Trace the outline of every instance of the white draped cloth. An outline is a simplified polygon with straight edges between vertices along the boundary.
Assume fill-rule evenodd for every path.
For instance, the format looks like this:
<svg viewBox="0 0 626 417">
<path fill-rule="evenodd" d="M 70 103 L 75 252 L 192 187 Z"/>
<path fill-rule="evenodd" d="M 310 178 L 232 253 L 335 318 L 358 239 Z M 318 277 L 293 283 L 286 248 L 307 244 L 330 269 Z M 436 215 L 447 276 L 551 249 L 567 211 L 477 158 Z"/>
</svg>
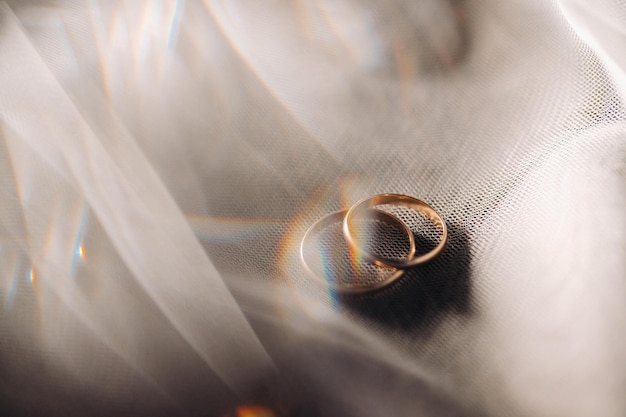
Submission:
<svg viewBox="0 0 626 417">
<path fill-rule="evenodd" d="M 275 0 L 257 3 L 238 0 L 0 0 L 0 414 L 10 416 L 517 416 L 620 417 L 626 414 L 626 4 L 625 0 L 386 0 Z M 425 200 L 441 213 L 451 232 L 443 255 L 379 292 L 343 297 L 314 281 L 299 260 L 299 244 L 306 229 L 322 216 L 378 193 L 402 193 Z"/>
</svg>

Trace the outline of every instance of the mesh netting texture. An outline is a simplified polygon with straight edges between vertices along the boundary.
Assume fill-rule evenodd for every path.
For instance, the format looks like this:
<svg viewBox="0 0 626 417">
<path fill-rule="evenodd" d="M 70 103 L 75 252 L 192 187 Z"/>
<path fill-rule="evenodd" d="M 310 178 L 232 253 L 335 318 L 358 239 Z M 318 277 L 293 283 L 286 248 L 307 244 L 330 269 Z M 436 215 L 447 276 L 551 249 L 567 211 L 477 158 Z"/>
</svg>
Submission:
<svg viewBox="0 0 626 417">
<path fill-rule="evenodd" d="M 626 336 L 622 330 L 626 324 L 626 112 L 622 101 L 626 90 L 626 3 L 622 0 L 600 0 L 591 5 L 579 0 L 385 0 L 336 0 L 255 2 L 204 0 L 157 2 L 145 0 L 0 0 L 0 356 L 0 415 L 27 416 L 141 415 L 152 416 L 573 416 L 622 417 L 626 412 Z M 305 252 L 319 280 L 314 279 L 300 260 L 300 243 L 309 227 L 324 216 L 379 193 L 403 193 L 425 201 L 439 212 L 448 226 L 448 242 L 441 255 L 375 292 L 345 295 L 333 290 L 333 281 L 377 283 L 395 270 L 354 261 L 338 221 L 320 231 Z M 401 259 L 408 255 L 407 235 L 396 223 L 365 222 L 367 250 Z M 434 223 L 411 209 L 382 206 L 414 231 L 417 253 L 430 252 L 442 236 Z"/>
<path fill-rule="evenodd" d="M 365 259 L 361 253 L 367 253 L 393 260 L 405 261 L 409 258 L 411 247 L 408 234 L 410 230 L 404 230 L 405 225 L 398 218 L 384 217 L 380 214 L 376 217 L 357 218 L 353 225 L 353 232 L 358 239 L 358 248 L 351 248 L 345 239 L 342 228 L 343 212 L 337 212 L 315 224 L 314 229 L 308 232 L 301 245 L 301 258 L 310 271 L 311 276 L 337 291 L 352 291 L 373 289 L 386 284 L 398 277 L 396 269 L 377 265 L 370 260 Z"/>
</svg>

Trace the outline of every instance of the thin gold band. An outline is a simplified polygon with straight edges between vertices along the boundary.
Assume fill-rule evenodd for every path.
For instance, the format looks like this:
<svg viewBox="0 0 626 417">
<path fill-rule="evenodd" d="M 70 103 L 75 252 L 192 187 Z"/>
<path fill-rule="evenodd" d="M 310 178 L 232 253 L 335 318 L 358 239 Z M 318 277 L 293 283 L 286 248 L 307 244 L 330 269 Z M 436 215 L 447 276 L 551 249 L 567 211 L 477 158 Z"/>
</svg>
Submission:
<svg viewBox="0 0 626 417">
<path fill-rule="evenodd" d="M 398 269 L 388 277 L 383 280 L 372 283 L 359 285 L 348 285 L 329 282 L 321 277 L 311 269 L 307 263 L 304 254 L 308 241 L 315 231 L 322 230 L 332 224 L 344 220 L 348 210 L 339 210 L 331 213 L 323 217 L 310 226 L 303 236 L 300 247 L 300 256 L 302 263 L 309 274 L 318 281 L 320 281 L 337 292 L 347 294 L 363 293 L 379 289 L 390 284 L 402 276 L 405 271 L 401 269 Z M 367 210 L 361 210 L 358 214 L 372 213 L 374 217 L 366 217 L 369 219 L 374 219 L 397 224 L 406 234 L 409 241 L 409 247 L 408 258 L 412 259 L 415 254 L 416 248 L 413 234 L 406 224 L 392 214 L 376 209 L 371 209 Z M 385 265 L 377 264 L 385 268 L 396 269 L 396 268 Z M 366 260 L 373 259 L 369 256 L 365 256 Z"/>
<path fill-rule="evenodd" d="M 436 210 L 426 203 L 418 199 L 409 196 L 398 194 L 381 194 L 360 201 L 351 207 L 347 212 L 344 218 L 343 227 L 343 232 L 346 240 L 352 249 L 360 253 L 365 257 L 378 265 L 402 269 L 410 268 L 427 262 L 438 256 L 443 250 L 446 244 L 448 235 L 446 223 Z M 423 214 L 441 230 L 442 234 L 441 239 L 435 248 L 425 254 L 417 256 L 411 256 L 406 260 L 400 260 L 388 258 L 367 252 L 361 246 L 355 237 L 353 223 L 354 219 L 366 210 L 374 210 L 374 207 L 384 204 L 400 206 L 405 206 Z"/>
</svg>

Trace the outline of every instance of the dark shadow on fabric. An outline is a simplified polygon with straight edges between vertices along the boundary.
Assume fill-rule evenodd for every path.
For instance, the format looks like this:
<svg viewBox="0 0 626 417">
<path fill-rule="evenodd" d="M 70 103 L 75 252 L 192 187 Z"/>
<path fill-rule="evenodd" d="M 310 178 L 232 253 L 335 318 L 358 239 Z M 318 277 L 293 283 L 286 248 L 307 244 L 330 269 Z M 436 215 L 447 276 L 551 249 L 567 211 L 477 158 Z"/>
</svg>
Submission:
<svg viewBox="0 0 626 417">
<path fill-rule="evenodd" d="M 471 313 L 471 286 L 469 268 L 471 262 L 468 237 L 464 229 L 456 225 L 449 225 L 449 238 L 447 246 L 439 257 L 429 263 L 419 266 L 407 271 L 404 276 L 395 283 L 379 291 L 360 295 L 340 296 L 340 302 L 344 309 L 363 318 L 379 322 L 388 328 L 409 331 L 424 329 L 433 326 L 446 314 L 466 315 Z M 416 235 L 418 251 L 433 247 L 436 243 Z"/>
</svg>

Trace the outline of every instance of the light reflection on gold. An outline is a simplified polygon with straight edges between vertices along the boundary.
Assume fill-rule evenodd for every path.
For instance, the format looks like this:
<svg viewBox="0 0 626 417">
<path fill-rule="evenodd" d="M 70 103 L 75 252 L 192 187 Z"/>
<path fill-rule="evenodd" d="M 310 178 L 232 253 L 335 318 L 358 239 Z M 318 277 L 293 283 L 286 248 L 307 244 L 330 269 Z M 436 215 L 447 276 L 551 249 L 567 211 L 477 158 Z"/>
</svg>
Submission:
<svg viewBox="0 0 626 417">
<path fill-rule="evenodd" d="M 83 259 L 85 258 L 85 250 L 83 245 L 80 245 L 77 251 L 80 258 Z"/>
<path fill-rule="evenodd" d="M 36 275 L 34 267 L 33 266 L 30 270 L 29 274 L 29 278 L 31 282 L 31 283 L 35 284 L 36 282 Z"/>
<path fill-rule="evenodd" d="M 349 197 L 350 193 L 349 191 L 353 185 L 355 179 L 349 178 L 345 178 L 340 184 L 340 194 L 341 208 L 346 210 L 350 208 L 351 205 Z M 355 250 L 352 246 L 348 245 L 349 261 L 351 266 L 352 272 L 352 277 L 353 282 L 359 278 L 355 275 L 359 269 L 358 265 L 360 265 L 363 260 L 358 251 Z"/>
<path fill-rule="evenodd" d="M 303 206 L 293 218 L 282 238 L 278 247 L 276 263 L 283 277 L 301 277 L 307 274 L 293 274 L 294 269 L 303 267 L 300 260 L 299 251 L 302 238 L 309 227 L 323 215 L 338 209 L 350 208 L 359 185 L 354 177 L 346 177 L 341 180 L 336 188 L 327 189 L 311 198 L 307 204 Z M 332 305 L 337 301 L 337 294 L 328 286 L 326 290 Z M 355 251 L 350 251 L 350 261 L 353 266 L 360 262 Z M 331 274 L 333 269 L 328 265 L 324 270 Z M 302 287 L 291 281 L 287 282 L 297 288 Z M 325 276 L 329 282 L 334 281 L 334 277 Z M 306 309 L 308 304 L 302 301 L 302 306 Z M 323 262 L 331 262 L 327 258 Z M 316 212 L 319 216 L 314 215 Z"/>
</svg>

